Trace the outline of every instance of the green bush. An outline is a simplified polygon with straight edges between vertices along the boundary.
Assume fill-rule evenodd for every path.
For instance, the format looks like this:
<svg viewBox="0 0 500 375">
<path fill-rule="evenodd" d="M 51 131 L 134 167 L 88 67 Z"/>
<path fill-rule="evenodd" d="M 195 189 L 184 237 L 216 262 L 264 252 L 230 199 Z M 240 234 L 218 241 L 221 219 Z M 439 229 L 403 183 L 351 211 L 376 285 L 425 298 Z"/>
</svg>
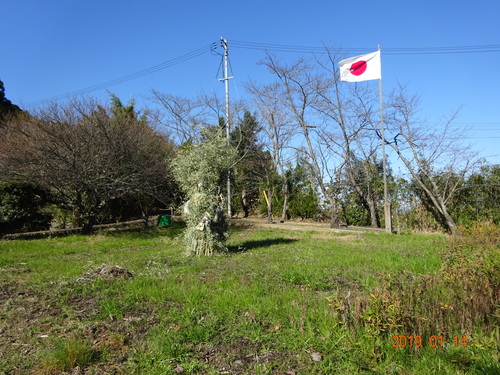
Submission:
<svg viewBox="0 0 500 375">
<path fill-rule="evenodd" d="M 48 201 L 48 195 L 46 191 L 38 186 L 29 182 L 23 182 L 16 181 L 12 182 L 5 182 L 0 184 L 0 234 L 18 232 L 44 230 L 49 229 L 52 218 L 52 214 L 45 207 Z"/>
<path fill-rule="evenodd" d="M 311 186 L 301 191 L 297 192 L 291 201 L 289 205 L 289 209 L 291 217 L 299 217 L 302 219 L 310 219 L 315 218 L 319 211 L 319 201 L 318 196 Z"/>
<path fill-rule="evenodd" d="M 354 329 L 365 328 L 375 336 L 382 334 L 417 334 L 423 337 L 430 337 L 438 332 L 445 333 L 451 337 L 459 332 L 469 334 L 475 330 L 490 333 L 500 325 L 500 249 L 500 231 L 498 227 L 477 225 L 464 236 L 450 239 L 448 244 L 441 254 L 442 266 L 436 274 L 416 274 L 406 271 L 381 275 L 376 287 L 369 296 L 361 290 L 353 290 L 350 296 L 336 295 L 329 297 L 329 301 L 334 310 L 338 320 Z"/>
</svg>

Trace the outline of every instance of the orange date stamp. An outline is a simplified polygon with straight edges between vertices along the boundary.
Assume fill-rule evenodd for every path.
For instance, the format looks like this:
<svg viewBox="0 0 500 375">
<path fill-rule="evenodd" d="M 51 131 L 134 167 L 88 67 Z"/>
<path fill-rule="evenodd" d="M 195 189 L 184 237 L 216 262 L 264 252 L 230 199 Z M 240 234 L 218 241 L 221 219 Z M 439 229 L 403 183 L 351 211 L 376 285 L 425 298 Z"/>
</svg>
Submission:
<svg viewBox="0 0 500 375">
<path fill-rule="evenodd" d="M 434 348 L 439 347 L 445 347 L 451 345 L 457 347 L 462 346 L 467 347 L 467 336 L 454 336 L 453 339 L 447 342 L 443 335 L 432 335 L 427 340 L 418 335 L 413 336 L 399 335 L 392 336 L 393 342 L 392 347 L 399 348 L 409 347 L 413 347 L 417 348 L 425 346 L 429 346 Z"/>
</svg>

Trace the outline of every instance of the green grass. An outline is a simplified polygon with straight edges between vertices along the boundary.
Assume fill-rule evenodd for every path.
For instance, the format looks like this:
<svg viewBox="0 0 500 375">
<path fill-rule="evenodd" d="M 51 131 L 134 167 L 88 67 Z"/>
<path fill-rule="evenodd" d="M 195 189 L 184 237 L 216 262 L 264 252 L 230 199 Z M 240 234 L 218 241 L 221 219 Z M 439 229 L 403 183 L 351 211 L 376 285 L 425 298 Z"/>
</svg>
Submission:
<svg viewBox="0 0 500 375">
<path fill-rule="evenodd" d="M 41 240 L 0 242 L 0 329 L 3 333 L 4 344 L 0 343 L 0 371 L 41 374 L 62 370 L 53 363 L 66 363 L 63 370 L 79 365 L 91 372 L 104 369 L 111 373 L 144 374 L 175 374 L 182 367 L 187 374 L 218 374 L 225 371 L 236 374 L 376 374 L 428 374 L 431 370 L 441 374 L 498 374 L 498 332 L 476 324 L 468 333 L 447 318 L 450 326 L 432 334 L 445 336 L 445 347 L 432 348 L 428 343 L 430 332 L 410 332 L 404 318 L 410 304 L 404 301 L 421 293 L 427 280 L 439 280 L 443 267 L 441 258 L 450 243 L 442 236 L 368 234 L 337 235 L 333 233 L 274 230 L 234 230 L 229 243 L 229 255 L 197 258 L 186 258 L 180 236 L 182 227 L 175 225 L 170 228 L 140 232 L 119 232 Z M 393 348 L 394 335 L 421 335 L 427 344 L 419 348 Z M 124 267 L 134 275 L 130 278 L 97 276 L 95 270 L 103 264 Z M 437 281 L 432 281 L 425 293 L 443 299 L 454 289 Z M 77 347 L 83 358 L 81 364 L 68 360 L 69 344 Z M 453 345 L 453 335 L 467 335 L 468 347 Z M 18 347 L 28 351 L 30 360 L 26 359 Z M 434 302 L 420 295 L 424 304 Z M 417 308 L 418 314 L 427 314 L 426 310 Z"/>
<path fill-rule="evenodd" d="M 51 348 L 46 351 L 42 354 L 41 366 L 47 374 L 49 374 L 60 371 L 68 371 L 78 366 L 83 368 L 91 364 L 93 361 L 98 360 L 99 355 L 86 339 L 73 337 L 69 339 L 63 339 L 55 340 Z"/>
</svg>

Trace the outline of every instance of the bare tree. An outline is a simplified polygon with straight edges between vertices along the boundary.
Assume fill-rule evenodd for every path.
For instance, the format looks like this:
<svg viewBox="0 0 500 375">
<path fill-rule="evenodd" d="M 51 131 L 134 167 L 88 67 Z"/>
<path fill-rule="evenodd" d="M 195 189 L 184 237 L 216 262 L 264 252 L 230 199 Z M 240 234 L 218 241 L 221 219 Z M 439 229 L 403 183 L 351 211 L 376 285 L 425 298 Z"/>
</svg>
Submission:
<svg viewBox="0 0 500 375">
<path fill-rule="evenodd" d="M 160 106 L 164 110 L 152 112 L 151 115 L 155 121 L 165 127 L 172 136 L 175 143 L 180 144 L 190 141 L 199 141 L 201 128 L 207 124 L 208 110 L 205 102 L 199 99 L 191 99 L 163 93 L 153 90 L 151 100 Z M 217 120 L 211 124 L 217 124 Z"/>
<path fill-rule="evenodd" d="M 159 124 L 164 127 L 171 136 L 174 142 L 179 145 L 188 142 L 201 142 L 202 128 L 213 126 L 225 126 L 221 120 L 225 115 L 225 103 L 214 93 L 211 94 L 203 93 L 194 98 L 187 98 L 153 90 L 150 100 L 161 108 L 159 110 L 151 112 L 152 121 Z M 231 122 L 233 126 L 243 119 L 243 115 L 246 109 L 242 100 L 231 101 Z"/>
<path fill-rule="evenodd" d="M 318 93 L 319 97 L 314 107 L 322 119 L 323 125 L 318 133 L 322 139 L 322 148 L 327 148 L 341 160 L 341 165 L 345 167 L 345 173 L 350 184 L 360 199 L 363 205 L 369 212 L 372 227 L 378 227 L 379 223 L 377 211 L 377 201 L 372 184 L 366 183 L 367 171 L 361 171 L 360 167 L 366 168 L 379 147 L 373 144 L 374 136 L 372 126 L 374 114 L 374 105 L 376 96 L 370 86 L 364 85 L 354 85 L 344 86 L 340 83 L 337 66 L 338 54 L 326 48 L 322 58 L 316 58 L 316 63 L 325 73 L 325 89 Z"/>
<path fill-rule="evenodd" d="M 274 99 L 278 94 L 271 92 L 276 89 L 277 85 L 269 85 L 259 86 L 254 83 L 246 83 L 246 89 L 252 96 L 264 125 L 262 130 L 266 137 L 267 148 L 270 150 L 275 170 L 279 171 L 281 182 L 281 189 L 284 196 L 281 218 L 282 221 L 287 220 L 288 216 L 288 207 L 290 197 L 288 175 L 285 166 L 290 163 L 285 152 L 291 147 L 290 142 L 295 134 L 295 130 L 291 123 L 293 122 L 287 115 L 285 110 L 278 100 Z"/>
<path fill-rule="evenodd" d="M 451 125 L 458 113 L 453 113 L 445 119 L 437 126 L 431 126 L 417 117 L 420 101 L 418 96 L 408 94 L 405 87 L 401 86 L 393 93 L 388 108 L 387 123 L 392 136 L 386 138 L 386 142 L 396 153 L 407 169 L 414 181 L 422 190 L 443 222 L 447 230 L 455 235 L 460 233 L 455 222 L 448 210 L 448 204 L 467 175 L 480 166 L 482 161 L 472 149 L 462 143 L 463 134 L 452 130 Z"/>
<path fill-rule="evenodd" d="M 53 104 L 37 111 L 29 116 L 20 116 L 18 122 L 12 125 L 6 141 L 7 151 L 0 153 L 0 163 L 4 177 L 16 177 L 35 182 L 56 192 L 64 205 L 76 213 L 85 230 L 90 230 L 95 222 L 98 214 L 113 200 L 134 197 L 146 197 L 168 203 L 172 198 L 172 186 L 168 161 L 173 151 L 166 140 L 145 123 L 130 115 L 129 111 L 121 112 L 106 108 L 91 100 L 75 100 L 64 104 Z"/>
<path fill-rule="evenodd" d="M 294 121 L 305 142 L 304 152 L 306 153 L 316 181 L 324 197 L 329 201 L 331 216 L 330 227 L 339 227 L 338 204 L 337 190 L 331 188 L 336 185 L 332 172 L 332 160 L 326 150 L 317 145 L 313 110 L 321 94 L 327 89 L 325 77 L 304 59 L 300 59 L 289 65 L 281 62 L 274 56 L 269 54 L 261 63 L 278 79 L 274 87 L 261 93 L 269 99 L 279 102 Z M 328 185 L 328 177 L 332 183 Z"/>
</svg>

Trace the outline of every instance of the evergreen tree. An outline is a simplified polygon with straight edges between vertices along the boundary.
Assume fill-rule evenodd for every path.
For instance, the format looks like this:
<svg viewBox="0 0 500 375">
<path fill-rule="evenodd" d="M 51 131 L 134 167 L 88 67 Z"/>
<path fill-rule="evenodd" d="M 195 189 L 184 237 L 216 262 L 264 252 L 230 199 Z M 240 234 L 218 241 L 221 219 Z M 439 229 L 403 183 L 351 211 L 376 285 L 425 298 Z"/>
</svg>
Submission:
<svg viewBox="0 0 500 375">
<path fill-rule="evenodd" d="M 302 220 L 315 218 L 319 212 L 319 198 L 318 193 L 312 182 L 312 171 L 308 168 L 307 163 L 302 163 L 298 162 L 296 166 L 293 170 L 289 179 L 290 183 L 290 195 L 289 212 L 291 217 L 300 217 Z"/>
<path fill-rule="evenodd" d="M 241 199 L 239 201 L 245 217 L 248 217 L 251 211 L 255 210 L 257 204 L 259 200 L 261 185 L 264 185 L 272 165 L 272 160 L 268 152 L 264 151 L 263 147 L 258 138 L 261 127 L 254 116 L 250 112 L 246 111 L 242 120 L 231 134 L 231 144 L 237 149 L 238 153 L 239 161 L 235 168 L 234 185 L 234 195 L 238 195 Z"/>
<path fill-rule="evenodd" d="M 452 206 L 451 213 L 455 220 L 460 224 L 469 227 L 476 222 L 490 222 L 497 225 L 500 224 L 500 206 L 498 203 L 500 199 L 500 164 L 485 166 L 477 173 L 471 175 L 464 181 L 455 198 Z"/>
<path fill-rule="evenodd" d="M 6 98 L 5 93 L 5 89 L 3 81 L 0 80 L 0 124 L 2 123 L 7 116 L 15 114 L 21 112 L 21 109 L 16 105 Z"/>
<path fill-rule="evenodd" d="M 8 182 L 0 183 L 0 236 L 5 233 L 28 231 L 47 230 L 50 226 L 52 215 L 44 208 L 49 199 L 47 191 L 40 187 L 32 183 L 19 181 L 12 181 Z"/>
</svg>

